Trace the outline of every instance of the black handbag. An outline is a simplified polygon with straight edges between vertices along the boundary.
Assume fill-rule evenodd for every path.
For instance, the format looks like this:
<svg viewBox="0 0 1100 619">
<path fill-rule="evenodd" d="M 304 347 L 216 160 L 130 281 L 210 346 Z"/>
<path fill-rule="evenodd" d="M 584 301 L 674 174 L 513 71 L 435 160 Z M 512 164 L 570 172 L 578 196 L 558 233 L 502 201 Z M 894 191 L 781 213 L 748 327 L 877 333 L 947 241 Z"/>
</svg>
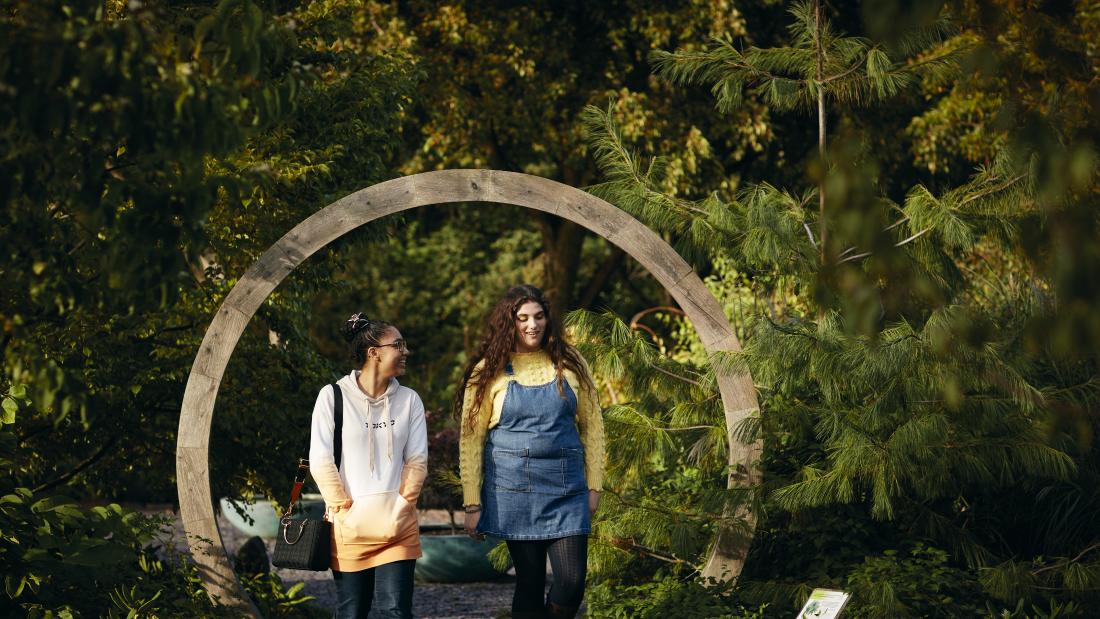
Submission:
<svg viewBox="0 0 1100 619">
<path fill-rule="evenodd" d="M 299 517 L 304 515 L 300 505 L 301 491 L 309 470 L 309 462 L 307 458 L 300 458 L 290 501 L 287 510 L 280 519 L 280 525 L 271 564 L 281 568 L 316 571 L 325 571 L 331 567 L 332 523 L 325 519 L 311 519 L 304 517 L 294 518 L 295 505 L 299 507 Z M 334 435 L 333 444 L 334 460 L 338 470 L 340 466 L 342 449 L 342 392 L 338 385 L 332 384 L 334 396 Z"/>
</svg>

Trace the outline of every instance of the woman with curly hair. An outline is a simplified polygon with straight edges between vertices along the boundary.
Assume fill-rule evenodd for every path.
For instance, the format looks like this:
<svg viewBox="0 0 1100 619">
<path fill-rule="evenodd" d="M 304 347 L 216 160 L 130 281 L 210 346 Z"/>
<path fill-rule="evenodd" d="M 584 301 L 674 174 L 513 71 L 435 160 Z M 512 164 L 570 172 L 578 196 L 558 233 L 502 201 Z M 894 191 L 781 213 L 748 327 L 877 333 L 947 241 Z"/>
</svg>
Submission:
<svg viewBox="0 0 1100 619">
<path fill-rule="evenodd" d="M 591 519 L 597 509 L 603 480 L 605 449 L 602 416 L 592 376 L 581 354 L 563 339 L 560 324 L 550 312 L 551 305 L 537 287 L 522 285 L 509 289 L 487 316 L 483 338 L 466 368 L 455 406 L 461 417 L 460 466 L 464 497 L 466 533 L 478 539 L 488 535 L 506 540 L 517 573 L 512 606 L 513 619 L 574 617 L 583 597 Z M 543 600 L 548 555 L 553 573 L 553 584 L 547 599 Z"/>
</svg>

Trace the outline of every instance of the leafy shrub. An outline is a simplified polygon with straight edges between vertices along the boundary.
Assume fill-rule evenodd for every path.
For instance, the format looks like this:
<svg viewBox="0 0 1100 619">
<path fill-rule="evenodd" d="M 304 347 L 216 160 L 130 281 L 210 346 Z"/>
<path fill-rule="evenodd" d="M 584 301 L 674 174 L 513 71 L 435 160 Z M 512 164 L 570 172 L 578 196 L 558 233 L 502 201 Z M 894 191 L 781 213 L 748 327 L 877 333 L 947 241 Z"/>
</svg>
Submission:
<svg viewBox="0 0 1100 619">
<path fill-rule="evenodd" d="M 5 597 L 0 598 L 0 613 L 7 615 L 23 614 L 29 617 L 127 616 L 132 610 L 144 617 L 158 612 L 211 616 L 228 616 L 212 604 L 200 588 L 196 569 L 186 563 L 160 559 L 145 545 L 163 523 L 163 519 L 149 518 L 114 504 L 83 509 L 65 497 L 37 497 L 27 488 L 17 488 L 0 498 L 0 567 L 4 574 Z"/>
<path fill-rule="evenodd" d="M 743 607 L 731 594 L 731 586 L 721 584 L 705 585 L 696 578 L 668 574 L 655 576 L 651 582 L 630 586 L 626 586 L 607 580 L 589 587 L 587 594 L 588 616 L 595 618 L 633 619 L 667 619 L 705 617 L 720 619 L 763 619 L 766 604 L 754 610 Z"/>
<path fill-rule="evenodd" d="M 125 510 L 116 504 L 85 509 L 62 497 L 36 498 L 28 489 L 20 488 L 0 499 L 0 569 L 4 574 L 5 596 L 0 596 L 0 616 L 55 617 L 236 617 L 237 613 L 211 602 L 201 585 L 197 566 L 169 546 L 150 545 L 165 528 L 166 519 Z M 262 574 L 241 579 L 243 585 L 265 617 L 316 619 L 327 614 L 306 604 L 314 599 L 300 594 L 302 584 L 286 589 L 276 574 Z"/>
<path fill-rule="evenodd" d="M 278 575 L 271 573 L 266 573 L 240 577 L 242 584 L 265 618 L 310 619 L 324 619 L 332 614 L 308 604 L 316 598 L 299 594 L 306 584 L 301 582 L 286 589 Z"/>
<path fill-rule="evenodd" d="M 948 553 L 917 542 L 907 556 L 889 549 L 880 556 L 868 557 L 848 575 L 848 588 L 853 597 L 846 615 L 853 618 L 887 617 L 893 619 L 908 617 L 947 617 L 980 616 L 987 602 L 974 573 L 957 568 L 949 564 Z"/>
<path fill-rule="evenodd" d="M 1073 601 L 1063 602 L 1056 600 L 1048 600 L 1048 606 L 1044 608 L 1033 604 L 1028 609 L 1024 601 L 1020 599 L 1014 609 L 1004 609 L 997 611 L 992 604 L 987 606 L 988 616 L 992 619 L 1066 619 L 1086 616 L 1081 608 Z"/>
<path fill-rule="evenodd" d="M 114 504 L 86 508 L 63 496 L 39 496 L 26 487 L 16 487 L 10 478 L 0 481 L 0 571 L 3 575 L 4 594 L 0 596 L 0 616 L 18 616 L 34 618 L 127 617 L 235 617 L 238 613 L 213 603 L 202 588 L 197 566 L 162 538 L 170 529 L 167 517 L 149 517 Z M 246 589 L 266 616 L 310 619 L 324 615 L 304 604 L 313 598 L 299 595 L 301 586 L 285 589 L 276 575 L 264 575 L 243 580 Z M 3 399 L 3 415 L 0 419 L 0 468 L 11 471 L 14 437 L 11 428 L 22 405 L 26 402 L 24 389 L 11 390 Z"/>
</svg>

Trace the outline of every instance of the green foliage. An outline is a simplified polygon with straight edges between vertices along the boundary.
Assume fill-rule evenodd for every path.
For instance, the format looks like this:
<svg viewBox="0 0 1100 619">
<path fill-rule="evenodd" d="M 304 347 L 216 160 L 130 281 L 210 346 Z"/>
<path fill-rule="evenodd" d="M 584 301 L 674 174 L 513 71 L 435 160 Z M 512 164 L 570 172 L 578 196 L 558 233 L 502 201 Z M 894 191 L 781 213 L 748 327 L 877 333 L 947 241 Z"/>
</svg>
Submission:
<svg viewBox="0 0 1100 619">
<path fill-rule="evenodd" d="M 0 609 L 5 615 L 20 614 L 31 617 L 57 617 L 126 616 L 131 611 L 140 612 L 140 616 L 179 615 L 230 616 L 213 605 L 199 586 L 196 567 L 178 561 L 158 559 L 145 545 L 164 522 L 124 510 L 115 504 L 87 509 L 77 506 L 72 500 L 57 496 L 39 497 L 25 488 L 7 488 L 0 500 L 0 563 L 3 567 L 5 595 L 0 598 Z"/>
<path fill-rule="evenodd" d="M 769 360 L 756 365 L 754 375 L 783 395 L 811 396 L 818 401 L 816 433 L 831 461 L 827 471 L 808 466 L 801 481 L 775 493 L 778 505 L 791 509 L 867 499 L 873 516 L 895 518 L 895 500 L 904 496 L 921 503 L 950 497 L 964 491 L 1015 486 L 1022 479 L 1067 479 L 1076 471 L 1071 457 L 1048 444 L 1046 435 L 1034 423 L 1040 396 L 1033 385 L 998 354 L 1010 345 L 987 342 L 979 354 L 966 347 L 949 346 L 947 338 L 981 320 L 957 309 L 934 313 L 919 332 L 906 323 L 884 330 L 877 340 L 845 336 L 835 315 L 808 329 L 778 326 L 763 319 L 746 346 L 745 356 Z M 844 376 L 843 382 L 823 380 L 824 376 Z M 816 393 L 803 391 L 809 385 Z"/>
<path fill-rule="evenodd" d="M 847 589 L 852 595 L 852 601 L 844 613 L 853 617 L 888 617 L 892 618 L 919 617 L 923 618 L 944 617 L 979 616 L 984 607 L 977 602 L 982 598 L 978 582 L 972 573 L 951 566 L 946 552 L 917 543 L 908 553 L 902 554 L 892 550 L 885 551 L 881 556 L 869 556 L 848 575 Z"/>
<path fill-rule="evenodd" d="M 19 420 L 19 483 L 41 492 L 69 484 L 80 494 L 163 502 L 175 497 L 173 445 L 183 385 L 205 326 L 240 274 L 293 225 L 339 196 L 385 177 L 417 73 L 402 59 L 367 54 L 352 46 L 329 50 L 344 33 L 337 24 L 261 10 L 254 2 L 227 1 L 212 4 L 116 6 L 106 11 L 16 1 L 0 25 L 7 30 L 3 81 L 20 89 L 20 98 L 0 92 L 0 106 L 13 106 L 2 136 L 8 146 L 0 170 L 6 214 L 0 232 L 6 252 L 0 271 L 10 290 L 0 301 L 0 348 L 4 361 L 4 383 L 27 385 L 31 403 Z M 302 447 L 297 441 L 317 389 L 339 372 L 310 342 L 310 310 L 316 291 L 332 288 L 332 274 L 340 266 L 339 246 L 301 267 L 259 311 L 243 337 L 227 372 L 218 404 L 213 465 L 217 494 L 269 493 L 272 484 L 283 488 L 293 469 L 286 465 Z M 41 106 L 26 106 L 37 90 Z M 275 412 L 264 400 L 286 404 Z"/>
<path fill-rule="evenodd" d="M 629 438 L 609 445 L 615 497 L 647 496 L 632 514 L 612 506 L 596 527 L 604 543 L 593 551 L 597 565 L 624 561 L 627 548 L 648 560 L 698 565 L 700 554 L 675 552 L 670 527 L 698 505 L 667 485 L 672 461 L 720 480 L 721 458 L 693 461 L 674 435 L 674 411 L 697 411 L 694 424 L 718 426 L 722 411 L 698 404 L 716 396 L 713 369 L 750 370 L 761 396 L 761 415 L 733 433 L 764 442 L 764 501 L 757 506 L 738 492 L 728 493 L 725 505 L 755 506 L 763 523 L 739 589 L 754 599 L 792 606 L 815 585 L 860 588 L 866 614 L 926 616 L 934 606 L 977 614 L 993 597 L 1011 604 L 1045 598 L 1080 603 L 1094 598 L 1097 529 L 1090 515 L 1095 496 L 1079 491 L 1097 476 L 1096 355 L 1080 342 L 1092 341 L 1094 324 L 1061 303 L 1070 298 L 1095 309 L 1093 287 L 1074 278 L 1090 269 L 1097 244 L 1073 232 L 1054 237 L 1036 231 L 1062 218 L 1094 231 L 1095 169 L 1088 140 L 1068 147 L 1054 128 L 1081 130 L 1079 115 L 1063 119 L 1049 106 L 1043 119 L 1021 113 L 979 145 L 992 155 L 971 177 L 903 186 L 880 167 L 873 128 L 900 108 L 915 89 L 951 84 L 988 89 L 977 77 L 954 70 L 979 58 L 988 32 L 979 27 L 958 34 L 933 17 L 882 40 L 844 35 L 830 23 L 844 16 L 820 3 L 800 3 L 788 36 L 776 48 L 748 47 L 723 39 L 710 46 L 654 55 L 660 74 L 674 82 L 709 86 L 721 112 L 759 101 L 776 111 L 816 108 L 822 160 L 808 154 L 800 185 L 787 188 L 762 179 L 692 200 L 663 191 L 664 161 L 640 156 L 611 113 L 591 106 L 584 117 L 593 149 L 607 180 L 591 189 L 666 235 L 692 260 L 716 267 L 708 281 L 736 322 L 745 349 L 706 359 L 687 330 L 670 351 L 635 349 L 628 326 L 580 316 L 592 361 L 612 397 L 607 427 Z M 1080 257 L 1083 262 L 1047 262 L 1047 251 Z M 669 376 L 690 377 L 696 389 L 677 387 Z M 719 499 L 709 513 L 728 514 Z M 813 561 L 799 558 L 808 543 Z M 924 588 L 907 589 L 914 575 Z"/>
<path fill-rule="evenodd" d="M 705 364 L 673 361 L 612 313 L 596 314 L 578 311 L 570 314 L 568 322 L 594 372 L 606 390 L 611 404 L 604 409 L 609 454 L 605 490 L 590 547 L 590 574 L 596 582 L 616 582 L 613 592 L 628 584 L 642 584 L 623 577 L 625 572 L 647 573 L 662 564 L 690 570 L 700 568 L 706 545 L 720 526 L 733 535 L 749 533 L 744 519 L 735 515 L 739 508 L 755 502 L 755 491 L 729 492 L 722 489 L 726 459 L 726 431 L 720 401 L 715 395 L 714 376 Z"/>
<path fill-rule="evenodd" d="M 309 602 L 316 600 L 312 596 L 302 595 L 301 590 L 305 587 L 305 582 L 299 582 L 288 589 L 284 587 L 280 577 L 273 573 L 267 573 L 241 577 L 242 585 L 264 617 L 279 617 L 289 619 L 320 619 L 331 616 L 326 610 L 309 605 Z"/>
<path fill-rule="evenodd" d="M 673 193 L 698 191 L 703 179 L 732 184 L 719 160 L 749 160 L 769 139 L 769 122 L 760 106 L 748 106 L 737 114 L 746 122 L 730 124 L 712 112 L 709 105 L 650 78 L 649 51 L 700 36 L 747 34 L 742 4 L 693 0 L 665 5 L 636 0 L 594 3 L 577 0 L 451 2 L 443 6 L 431 1 L 387 2 L 371 0 L 346 17 L 363 24 L 373 50 L 404 50 L 426 71 L 413 112 L 415 123 L 406 135 L 407 158 L 401 168 L 404 174 L 442 168 L 493 168 L 530 173 L 581 187 L 595 181 L 599 171 L 591 160 L 579 117 L 586 105 L 615 100 L 616 118 L 633 138 L 669 156 L 666 190 Z M 562 312 L 578 306 L 600 308 L 594 297 L 611 284 L 587 272 L 581 252 L 592 238 L 581 226 L 539 213 L 523 218 L 540 233 L 535 245 L 546 258 L 542 284 Z M 621 261 L 622 255 L 613 251 L 604 264 L 611 268 Z"/>
<path fill-rule="evenodd" d="M 220 194 L 236 196 L 241 188 L 236 179 L 206 174 L 206 156 L 222 156 L 239 147 L 253 129 L 272 125 L 294 106 L 299 78 L 284 57 L 293 40 L 289 32 L 265 15 L 251 2 L 225 1 L 216 7 L 199 7 L 176 14 L 158 4 L 117 16 L 91 3 L 7 1 L 0 27 L 0 57 L 4 58 L 0 107 L 3 158 L 0 164 L 0 195 L 6 214 L 3 229 L 4 277 L 13 298 L 4 319 L 17 325 L 39 315 L 59 320 L 77 306 L 104 306 L 120 315 L 161 306 L 175 297 L 186 260 L 200 250 L 200 227 Z M 180 36 L 165 41 L 157 31 L 174 26 Z"/>
<path fill-rule="evenodd" d="M 1045 608 L 1034 605 L 1027 608 L 1025 602 L 1021 599 L 1013 609 L 1003 609 L 998 612 L 992 605 L 987 606 L 988 616 L 1000 619 L 1053 619 L 1082 616 L 1082 609 L 1076 604 L 1072 602 L 1063 603 L 1051 599 Z"/>
<path fill-rule="evenodd" d="M 608 181 L 590 188 L 594 194 L 611 201 L 661 231 L 674 235 L 679 250 L 687 255 L 731 260 L 738 271 L 775 278 L 817 281 L 816 301 L 846 305 L 845 322 L 867 331 L 880 329 L 882 308 L 893 314 L 955 298 L 964 284 L 954 262 L 956 253 L 973 249 L 981 234 L 1010 238 L 1018 225 L 1034 214 L 1035 196 L 1032 191 L 1036 170 L 1016 166 L 1007 158 L 1000 158 L 992 169 L 981 171 L 965 184 L 936 197 L 924 186 L 912 187 L 902 205 L 880 196 L 871 202 L 877 214 L 848 212 L 836 218 L 863 223 L 863 228 L 839 227 L 831 237 L 848 245 L 825 270 L 816 259 L 819 244 L 811 228 L 822 225 L 807 208 L 814 200 L 817 191 L 809 189 L 800 196 L 765 183 L 746 187 L 731 199 L 723 200 L 716 194 L 694 202 L 665 195 L 659 190 L 663 165 L 659 157 L 645 164 L 625 145 L 610 113 L 589 107 L 585 116 L 597 158 L 607 173 Z M 895 291 L 872 281 L 878 276 L 916 286 Z M 881 229 L 865 229 L 882 221 Z"/>
<path fill-rule="evenodd" d="M 751 47 L 743 52 L 731 38 L 718 39 L 703 51 L 653 52 L 655 72 L 676 84 L 709 84 L 719 111 L 726 113 L 744 105 L 747 93 L 752 100 L 762 102 L 773 110 L 813 109 L 817 105 L 819 92 L 829 101 L 852 106 L 869 104 L 894 96 L 924 75 L 935 72 L 941 75 L 954 67 L 957 55 L 950 53 L 929 56 L 917 62 L 904 62 L 899 56 L 910 55 L 940 42 L 949 29 L 945 21 L 913 30 L 891 48 L 860 37 L 843 36 L 832 27 L 827 17 L 818 10 L 819 3 L 806 0 L 794 3 L 790 11 L 793 18 L 789 27 L 790 46 L 771 48 Z"/>
<path fill-rule="evenodd" d="M 163 517 L 148 517 L 115 504 L 85 507 L 64 496 L 36 494 L 27 488 L 15 486 L 11 477 L 0 483 L 0 570 L 4 575 L 4 593 L 0 597 L 0 613 L 5 616 L 46 617 L 174 617 L 181 616 L 232 617 L 237 615 L 213 603 L 202 588 L 197 567 L 178 553 L 169 534 L 171 522 Z M 315 611 L 301 605 L 311 599 L 298 595 L 298 589 L 284 590 L 276 576 L 263 576 L 246 582 L 246 587 L 267 616 L 296 617 L 318 617 Z M 0 467 L 11 470 L 14 441 L 11 423 L 0 424 Z M 25 404 L 22 389 L 15 388 L 5 398 Z"/>
<path fill-rule="evenodd" d="M 590 588 L 586 593 L 588 616 L 612 619 L 658 619 L 670 617 L 705 617 L 719 619 L 764 619 L 767 605 L 751 608 L 737 602 L 728 585 L 719 585 L 712 583 L 708 586 L 695 579 L 675 573 L 655 575 L 651 582 L 638 585 L 624 586 L 608 580 Z"/>
<path fill-rule="evenodd" d="M 746 347 L 740 354 L 711 356 L 641 267 L 571 225 L 506 209 L 432 208 L 379 222 L 308 259 L 262 306 L 243 334 L 219 392 L 211 453 L 215 494 L 268 494 L 286 487 L 315 391 L 347 368 L 334 326 L 353 309 L 396 321 L 415 351 L 408 383 L 426 396 L 434 431 L 449 431 L 445 411 L 481 315 L 498 290 L 523 279 L 550 285 L 565 304 L 616 311 L 574 314 L 571 325 L 600 379 L 610 443 L 608 482 L 592 545 L 592 609 L 614 615 L 788 616 L 813 586 L 851 587 L 854 613 L 881 615 L 985 614 L 1004 617 L 1081 615 L 1096 604 L 1100 567 L 1097 346 L 1100 342 L 1100 221 L 1096 216 L 1097 15 L 1091 3 L 952 2 L 948 8 L 881 1 L 854 8 L 819 2 L 680 2 L 393 3 L 320 0 L 288 7 L 241 0 L 82 4 L 6 0 L 0 21 L 0 266 L 0 426 L 0 463 L 9 474 L 0 512 L 8 614 L 218 615 L 198 588 L 195 567 L 146 551 L 151 525 L 116 507 L 77 508 L 54 489 L 85 499 L 170 500 L 175 494 L 172 452 L 183 384 L 208 321 L 239 275 L 292 226 L 341 195 L 402 172 L 473 166 L 519 170 L 591 187 L 672 241 L 716 293 Z M 749 507 L 760 525 L 739 586 L 704 590 L 694 578 L 717 528 L 744 535 Z M 752 370 L 762 411 L 741 428 L 726 428 L 713 372 L 724 367 Z M 725 442 L 729 433 L 764 442 L 763 488 L 726 492 Z M 302 593 L 265 576 L 245 583 L 267 614 L 309 615 Z"/>
<path fill-rule="evenodd" d="M 4 484 L 0 498 L 0 563 L 4 576 L 4 595 L 0 597 L 0 612 L 6 616 L 49 617 L 235 617 L 239 614 L 211 602 L 201 584 L 197 566 L 175 550 L 174 541 L 167 533 L 172 523 L 164 517 L 147 517 L 114 504 L 85 508 L 62 496 L 38 496 L 25 488 L 12 488 Z M 301 583 L 286 590 L 276 575 L 264 574 L 243 579 L 245 589 L 266 617 L 317 618 L 326 614 L 305 605 L 314 598 L 300 595 Z"/>
</svg>

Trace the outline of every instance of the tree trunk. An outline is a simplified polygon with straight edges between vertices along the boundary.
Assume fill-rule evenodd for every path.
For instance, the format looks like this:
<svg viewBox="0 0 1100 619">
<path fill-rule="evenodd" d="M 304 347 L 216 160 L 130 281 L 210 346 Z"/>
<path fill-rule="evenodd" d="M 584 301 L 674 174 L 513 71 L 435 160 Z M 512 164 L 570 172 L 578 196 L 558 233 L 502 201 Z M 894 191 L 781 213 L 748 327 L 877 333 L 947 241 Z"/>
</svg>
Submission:
<svg viewBox="0 0 1100 619">
<path fill-rule="evenodd" d="M 613 274 L 622 264 L 626 255 L 624 251 L 615 245 L 611 249 L 611 253 L 591 279 L 580 298 L 578 304 L 578 308 L 592 309 L 596 300 L 607 284 Z"/>
<path fill-rule="evenodd" d="M 546 260 L 546 278 L 545 287 L 552 303 L 551 312 L 559 318 L 576 307 L 578 271 L 582 255 L 583 244 L 588 231 L 585 228 L 573 222 L 549 215 L 541 215 L 539 220 Z M 585 171 L 561 164 L 561 182 L 574 187 L 586 185 Z"/>
<path fill-rule="evenodd" d="M 560 318 L 566 312 L 573 308 L 577 276 L 586 229 L 576 223 L 548 215 L 542 215 L 539 220 L 545 253 L 546 292 L 551 300 L 551 313 Z"/>
</svg>

